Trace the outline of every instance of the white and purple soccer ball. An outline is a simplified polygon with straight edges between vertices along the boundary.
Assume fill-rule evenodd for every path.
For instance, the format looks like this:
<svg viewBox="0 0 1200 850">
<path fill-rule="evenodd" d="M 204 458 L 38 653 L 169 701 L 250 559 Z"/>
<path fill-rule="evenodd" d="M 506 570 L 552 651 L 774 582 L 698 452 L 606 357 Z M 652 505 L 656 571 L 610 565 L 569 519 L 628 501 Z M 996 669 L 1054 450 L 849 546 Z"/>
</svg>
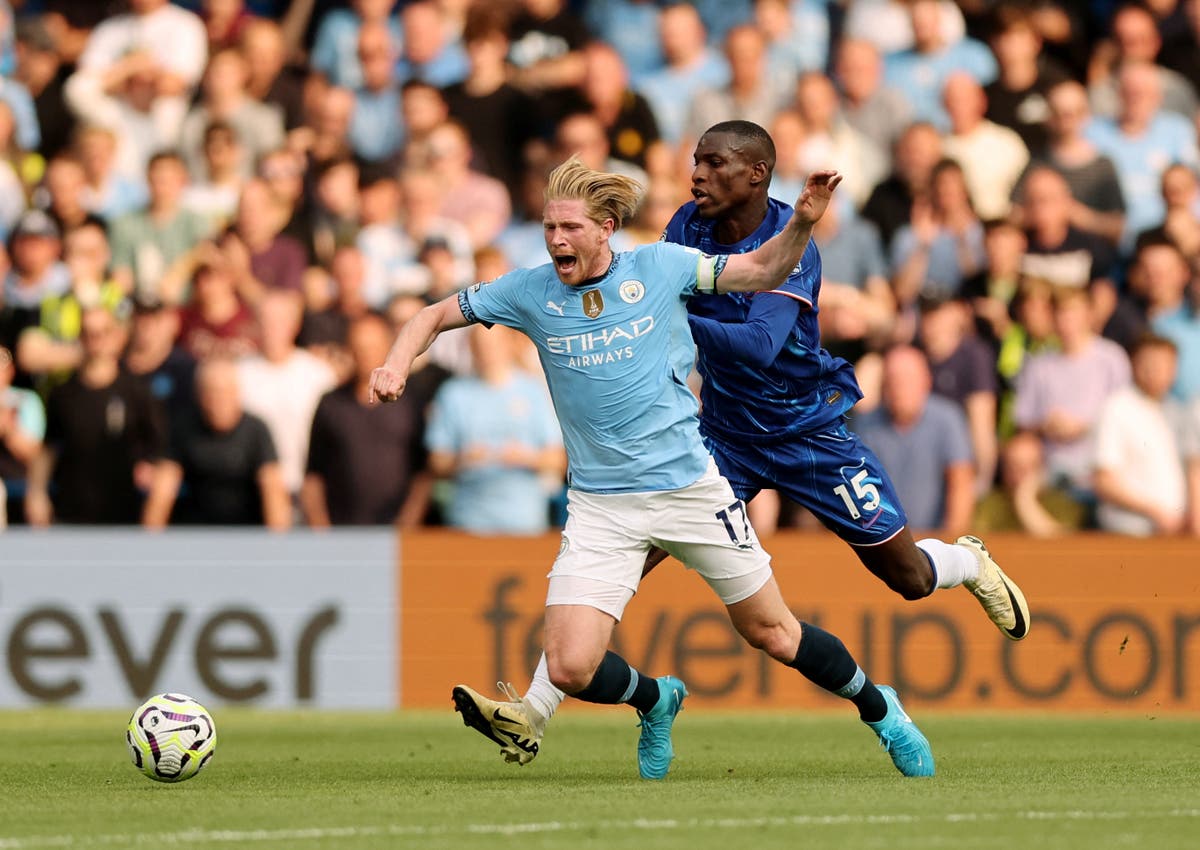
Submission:
<svg viewBox="0 0 1200 850">
<path fill-rule="evenodd" d="M 191 697 L 175 693 L 164 693 L 152 697 L 135 710 L 128 723 L 126 738 L 132 762 L 148 778 L 162 782 L 180 782 L 195 776 L 212 758 L 215 752 L 216 732 L 214 721 L 208 711 Z"/>
</svg>

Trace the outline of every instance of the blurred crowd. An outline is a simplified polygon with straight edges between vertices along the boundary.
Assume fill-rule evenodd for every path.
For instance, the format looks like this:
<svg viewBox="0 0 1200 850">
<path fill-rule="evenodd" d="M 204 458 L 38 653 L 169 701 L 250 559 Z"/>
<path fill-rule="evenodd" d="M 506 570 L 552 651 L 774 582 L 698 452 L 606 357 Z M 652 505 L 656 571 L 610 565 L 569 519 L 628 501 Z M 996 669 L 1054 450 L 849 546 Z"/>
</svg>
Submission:
<svg viewBox="0 0 1200 850">
<path fill-rule="evenodd" d="M 852 421 L 891 471 L 914 527 L 956 533 L 1010 529 L 1045 536 L 1087 527 L 1134 535 L 1200 533 L 1200 0 L 1053 2 L 1049 0 L 701 0 L 694 2 L 479 0 L 0 0 L 0 515 L 10 523 L 267 524 L 443 524 L 479 533 L 537 533 L 562 522 L 565 455 L 531 345 L 515 332 L 471 328 L 445 335 L 421 360 L 400 403 L 368 406 L 366 384 L 399 327 L 420 308 L 473 282 L 546 261 L 540 218 L 547 172 L 575 152 L 591 167 L 634 175 L 648 188 L 640 213 L 613 240 L 617 250 L 657 240 L 676 206 L 689 200 L 692 147 L 711 123 L 741 117 L 767 127 L 779 150 L 771 194 L 791 203 L 811 169 L 837 167 L 847 179 L 814 236 L 824 256 L 820 316 L 825 347 L 855 363 L 867 396 Z M 813 522 L 768 493 L 754 505 L 760 531 Z"/>
</svg>

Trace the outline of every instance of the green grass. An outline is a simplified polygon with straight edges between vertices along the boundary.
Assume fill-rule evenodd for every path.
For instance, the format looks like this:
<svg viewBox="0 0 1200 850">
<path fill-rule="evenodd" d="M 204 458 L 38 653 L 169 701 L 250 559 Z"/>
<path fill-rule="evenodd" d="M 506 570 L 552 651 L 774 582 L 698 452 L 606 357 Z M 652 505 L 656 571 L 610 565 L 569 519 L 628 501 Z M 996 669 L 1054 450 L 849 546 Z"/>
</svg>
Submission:
<svg viewBox="0 0 1200 850">
<path fill-rule="evenodd" d="M 202 775 L 180 786 L 160 785 L 143 778 L 128 762 L 123 743 L 123 715 L 52 711 L 0 713 L 0 850 L 48 847 L 179 846 L 277 848 L 640 848 L 934 848 L 1194 848 L 1200 845 L 1200 719 L 932 716 L 920 718 L 938 759 L 938 777 L 908 781 L 896 774 L 871 734 L 850 716 L 683 714 L 675 730 L 677 760 L 666 782 L 639 782 L 633 758 L 637 730 L 628 709 L 596 713 L 568 709 L 557 719 L 538 760 L 524 769 L 504 764 L 492 744 L 462 725 L 454 713 L 322 714 L 219 711 L 217 756 Z"/>
</svg>

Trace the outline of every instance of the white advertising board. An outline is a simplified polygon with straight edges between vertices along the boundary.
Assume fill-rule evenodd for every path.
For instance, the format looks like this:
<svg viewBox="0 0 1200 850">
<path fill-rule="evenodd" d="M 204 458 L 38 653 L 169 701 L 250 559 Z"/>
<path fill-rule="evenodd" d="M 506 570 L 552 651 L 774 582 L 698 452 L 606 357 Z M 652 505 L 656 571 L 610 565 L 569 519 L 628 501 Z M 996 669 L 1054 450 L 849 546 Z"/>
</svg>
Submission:
<svg viewBox="0 0 1200 850">
<path fill-rule="evenodd" d="M 172 530 L 153 534 L 138 529 L 55 529 L 43 532 L 8 530 L 0 541 L 0 708 L 55 702 L 70 706 L 127 707 L 147 695 L 163 691 L 185 692 L 206 704 L 246 703 L 265 707 L 388 708 L 397 705 L 397 541 L 393 529 L 274 533 L 259 529 Z"/>
</svg>

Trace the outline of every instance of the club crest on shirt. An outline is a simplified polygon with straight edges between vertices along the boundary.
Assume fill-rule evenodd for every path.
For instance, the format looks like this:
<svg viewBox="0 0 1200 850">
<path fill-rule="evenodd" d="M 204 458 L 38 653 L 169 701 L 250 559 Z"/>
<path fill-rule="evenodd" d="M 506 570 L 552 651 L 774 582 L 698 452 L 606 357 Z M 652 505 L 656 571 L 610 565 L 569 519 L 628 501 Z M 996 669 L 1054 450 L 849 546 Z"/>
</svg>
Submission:
<svg viewBox="0 0 1200 850">
<path fill-rule="evenodd" d="M 645 294 L 645 288 L 642 282 L 635 280 L 628 280 L 621 283 L 619 290 L 619 297 L 626 303 L 632 304 L 641 301 Z"/>
<path fill-rule="evenodd" d="M 582 297 L 583 311 L 585 316 L 592 319 L 598 318 L 602 313 L 604 309 L 604 301 L 601 293 L 599 289 L 595 289 L 584 292 Z"/>
</svg>

